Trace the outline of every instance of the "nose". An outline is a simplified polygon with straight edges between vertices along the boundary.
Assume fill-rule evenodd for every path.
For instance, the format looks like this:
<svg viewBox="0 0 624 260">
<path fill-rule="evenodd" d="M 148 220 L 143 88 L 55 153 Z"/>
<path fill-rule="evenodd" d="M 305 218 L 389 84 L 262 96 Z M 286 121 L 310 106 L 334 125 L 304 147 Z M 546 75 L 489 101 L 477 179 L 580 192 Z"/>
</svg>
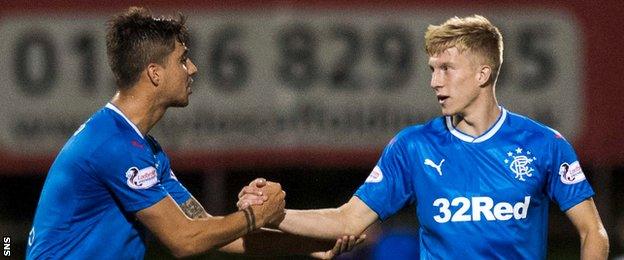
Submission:
<svg viewBox="0 0 624 260">
<path fill-rule="evenodd" d="M 196 74 L 198 70 L 196 66 L 189 57 L 187 71 L 190 76 L 192 76 Z"/>
<path fill-rule="evenodd" d="M 439 71 L 433 71 L 431 74 L 431 76 L 430 87 L 435 90 L 442 87 L 443 85 L 443 77 Z"/>
</svg>

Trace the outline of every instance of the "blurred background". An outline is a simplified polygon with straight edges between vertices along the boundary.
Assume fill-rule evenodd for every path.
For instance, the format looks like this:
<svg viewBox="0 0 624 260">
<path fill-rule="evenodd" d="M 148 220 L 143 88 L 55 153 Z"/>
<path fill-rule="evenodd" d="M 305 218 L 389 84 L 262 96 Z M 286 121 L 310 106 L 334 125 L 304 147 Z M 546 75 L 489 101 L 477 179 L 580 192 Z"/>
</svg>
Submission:
<svg viewBox="0 0 624 260">
<path fill-rule="evenodd" d="M 111 15 L 133 5 L 145 6 L 158 15 L 186 14 L 192 35 L 190 46 L 192 58 L 199 70 L 194 82 L 190 105 L 183 109 L 171 109 L 152 132 L 171 157 L 173 169 L 178 177 L 212 215 L 233 213 L 238 191 L 257 176 L 278 181 L 287 192 L 287 207 L 297 209 L 336 207 L 346 202 L 369 174 L 386 143 L 401 129 L 439 115 L 437 101 L 429 86 L 430 76 L 423 44 L 425 30 L 429 24 L 438 24 L 453 16 L 484 15 L 502 30 L 505 43 L 504 63 L 496 90 L 499 102 L 510 111 L 528 115 L 558 130 L 573 143 L 588 179 L 596 191 L 595 201 L 610 236 L 612 258 L 624 253 L 624 189 L 624 130 L 622 73 L 624 69 L 623 1 L 571 1 L 567 2 L 459 0 L 417 1 L 312 1 L 144 1 L 40 1 L 2 0 L 0 4 L 0 208 L 0 235 L 10 237 L 10 256 L 23 258 L 27 236 L 48 167 L 68 137 L 95 111 L 105 104 L 114 92 L 114 80 L 107 64 L 105 45 L 105 24 Z M 415 209 L 408 207 L 389 220 L 371 228 L 367 244 L 340 259 L 390 259 L 386 252 L 401 252 L 408 255 L 417 247 Z M 551 205 L 548 249 L 550 259 L 579 258 L 578 233 L 556 205 Z M 150 237 L 147 258 L 171 258 L 170 253 Z M 212 252 L 197 259 L 245 259 L 240 256 Z"/>
</svg>

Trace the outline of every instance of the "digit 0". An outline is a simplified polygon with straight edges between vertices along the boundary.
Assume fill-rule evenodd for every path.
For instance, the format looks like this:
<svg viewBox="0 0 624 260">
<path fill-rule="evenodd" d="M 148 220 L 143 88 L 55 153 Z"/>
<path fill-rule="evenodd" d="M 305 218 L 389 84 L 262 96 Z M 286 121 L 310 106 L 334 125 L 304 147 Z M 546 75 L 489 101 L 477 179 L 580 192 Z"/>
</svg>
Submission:
<svg viewBox="0 0 624 260">
<path fill-rule="evenodd" d="M 17 85 L 21 91 L 30 96 L 40 96 L 49 92 L 55 83 L 57 76 L 57 56 L 55 47 L 51 39 L 47 33 L 42 31 L 30 31 L 23 34 L 16 42 L 14 48 L 14 73 L 17 81 Z"/>
</svg>

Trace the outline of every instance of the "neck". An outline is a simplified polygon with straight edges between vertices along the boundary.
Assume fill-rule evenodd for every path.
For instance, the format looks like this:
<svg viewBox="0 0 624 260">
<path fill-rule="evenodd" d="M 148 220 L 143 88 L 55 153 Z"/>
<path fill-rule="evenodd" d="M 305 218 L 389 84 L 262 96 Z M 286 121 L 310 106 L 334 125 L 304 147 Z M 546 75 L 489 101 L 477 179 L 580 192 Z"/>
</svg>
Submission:
<svg viewBox="0 0 624 260">
<path fill-rule="evenodd" d="M 488 99 L 480 105 L 466 108 L 463 112 L 452 116 L 453 124 L 457 129 L 472 136 L 480 136 L 494 124 L 502 111 L 499 107 L 496 99 L 493 97 Z"/>
<path fill-rule="evenodd" d="M 131 90 L 118 90 L 110 102 L 118 108 L 139 130 L 145 137 L 147 134 L 157 122 L 161 119 L 167 109 L 160 107 L 155 104 L 154 99 L 148 96 L 138 94 L 141 92 Z"/>
</svg>

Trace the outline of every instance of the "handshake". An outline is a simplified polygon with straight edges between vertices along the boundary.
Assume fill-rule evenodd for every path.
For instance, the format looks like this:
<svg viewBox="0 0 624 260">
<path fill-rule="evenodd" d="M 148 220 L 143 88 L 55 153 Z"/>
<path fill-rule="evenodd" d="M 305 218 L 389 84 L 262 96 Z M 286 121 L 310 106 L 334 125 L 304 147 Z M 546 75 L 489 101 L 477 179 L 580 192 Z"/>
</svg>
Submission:
<svg viewBox="0 0 624 260">
<path fill-rule="evenodd" d="M 238 196 L 239 200 L 237 204 L 238 209 L 244 211 L 248 222 L 248 229 L 253 230 L 261 227 L 270 226 L 277 227 L 285 215 L 285 197 L 286 193 L 282 190 L 281 185 L 278 183 L 267 181 L 261 177 L 253 181 L 239 192 Z"/>
<path fill-rule="evenodd" d="M 267 181 L 261 177 L 253 181 L 239 192 L 237 206 L 239 210 L 244 211 L 247 219 L 247 227 L 249 232 L 262 227 L 279 228 L 286 217 L 285 204 L 285 193 L 282 189 L 279 183 Z M 343 234 L 337 236 L 336 240 L 325 240 L 321 246 L 316 248 L 325 248 L 320 251 L 312 250 L 311 257 L 322 259 L 330 259 L 339 254 L 350 251 L 357 245 L 363 242 L 367 235 L 347 235 Z M 296 250 L 304 245 L 310 245 L 319 242 L 308 239 L 304 241 L 313 241 L 290 245 L 290 248 Z M 292 234 L 291 243 L 296 241 L 300 238 Z M 289 223 L 297 222 L 290 218 Z M 301 234 L 302 235 L 313 236 L 311 233 L 305 234 Z"/>
</svg>

